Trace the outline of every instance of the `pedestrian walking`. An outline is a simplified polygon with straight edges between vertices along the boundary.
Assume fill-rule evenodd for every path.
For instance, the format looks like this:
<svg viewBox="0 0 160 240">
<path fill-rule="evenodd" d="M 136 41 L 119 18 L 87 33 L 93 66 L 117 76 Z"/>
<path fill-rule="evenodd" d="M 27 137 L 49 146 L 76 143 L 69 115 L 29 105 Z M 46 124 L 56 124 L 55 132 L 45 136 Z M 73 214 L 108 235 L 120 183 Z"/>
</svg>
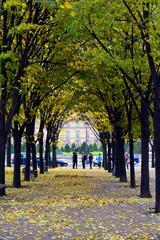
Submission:
<svg viewBox="0 0 160 240">
<path fill-rule="evenodd" d="M 78 159 L 77 154 L 76 152 L 73 152 L 72 160 L 73 162 L 73 169 L 75 169 L 76 168 L 77 170 L 77 163 Z"/>
<path fill-rule="evenodd" d="M 87 159 L 87 154 L 83 153 L 82 156 L 82 168 L 85 169 L 85 162 Z"/>
<path fill-rule="evenodd" d="M 129 157 L 128 152 L 125 152 L 125 162 L 127 170 L 129 169 L 128 163 L 129 161 Z"/>
<path fill-rule="evenodd" d="M 90 169 L 92 169 L 93 157 L 92 153 L 90 153 L 89 158 Z"/>
<path fill-rule="evenodd" d="M 102 158 L 101 154 L 99 154 L 96 159 L 98 163 L 99 168 L 101 168 L 102 164 Z"/>
</svg>

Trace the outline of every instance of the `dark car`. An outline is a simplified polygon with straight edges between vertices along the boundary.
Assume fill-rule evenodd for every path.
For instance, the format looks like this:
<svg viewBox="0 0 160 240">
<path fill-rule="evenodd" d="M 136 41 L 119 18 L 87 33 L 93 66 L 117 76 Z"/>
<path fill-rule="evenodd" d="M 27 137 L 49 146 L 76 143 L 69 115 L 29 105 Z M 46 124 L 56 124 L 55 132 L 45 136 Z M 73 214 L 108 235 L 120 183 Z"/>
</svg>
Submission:
<svg viewBox="0 0 160 240">
<path fill-rule="evenodd" d="M 69 163 L 64 160 L 60 159 L 58 159 L 57 161 L 56 159 L 57 167 L 67 166 L 68 164 Z M 39 168 L 40 165 L 40 159 L 41 158 L 37 157 L 37 162 Z M 48 165 L 51 165 L 51 161 L 50 164 Z"/>
<path fill-rule="evenodd" d="M 66 161 L 61 159 L 57 159 L 56 161 L 57 165 L 57 167 L 67 166 L 68 165 L 68 161 L 67 163 Z"/>
</svg>

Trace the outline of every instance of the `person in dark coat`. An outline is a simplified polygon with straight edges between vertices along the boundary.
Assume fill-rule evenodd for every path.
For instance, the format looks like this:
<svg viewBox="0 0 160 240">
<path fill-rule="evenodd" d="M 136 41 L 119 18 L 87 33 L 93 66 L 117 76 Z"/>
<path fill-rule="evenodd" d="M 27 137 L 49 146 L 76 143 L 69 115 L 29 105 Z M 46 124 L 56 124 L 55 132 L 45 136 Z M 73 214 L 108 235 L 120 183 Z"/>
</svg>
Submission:
<svg viewBox="0 0 160 240">
<path fill-rule="evenodd" d="M 93 157 L 92 153 L 90 153 L 89 158 L 90 169 L 92 169 Z"/>
<path fill-rule="evenodd" d="M 77 170 L 77 153 L 75 152 L 73 152 L 72 161 L 73 159 L 73 169 L 75 169 L 76 168 Z"/>
<path fill-rule="evenodd" d="M 84 153 L 82 156 L 82 168 L 85 169 L 85 162 L 87 159 L 87 154 Z"/>
</svg>

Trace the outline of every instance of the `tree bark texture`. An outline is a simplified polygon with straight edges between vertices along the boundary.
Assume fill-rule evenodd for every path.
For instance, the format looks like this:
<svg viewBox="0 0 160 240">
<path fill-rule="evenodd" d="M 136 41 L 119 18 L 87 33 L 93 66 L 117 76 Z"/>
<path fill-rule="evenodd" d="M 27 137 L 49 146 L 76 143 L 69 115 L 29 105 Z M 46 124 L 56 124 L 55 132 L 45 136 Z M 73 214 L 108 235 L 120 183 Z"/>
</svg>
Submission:
<svg viewBox="0 0 160 240">
<path fill-rule="evenodd" d="M 103 156 L 103 166 L 105 170 L 108 170 L 108 166 L 107 155 L 107 147 L 105 142 L 102 142 Z"/>
<path fill-rule="evenodd" d="M 11 135 L 9 134 L 7 138 L 7 167 L 11 167 Z"/>
<path fill-rule="evenodd" d="M 135 174 L 134 159 L 134 143 L 132 134 L 130 134 L 129 140 L 129 144 L 130 160 L 130 186 L 131 188 L 135 188 L 136 186 L 135 178 Z"/>
<path fill-rule="evenodd" d="M 108 172 L 111 172 L 112 171 L 111 166 L 111 143 L 110 136 L 108 136 L 108 141 L 107 139 L 108 145 Z"/>
<path fill-rule="evenodd" d="M 142 116 L 141 127 L 141 150 L 142 154 L 141 169 L 141 182 L 140 193 L 140 197 L 145 198 L 150 198 L 151 196 L 149 182 L 149 114 L 148 109 L 145 105 L 143 101 L 141 101 L 141 113 L 143 117 Z"/>
<path fill-rule="evenodd" d="M 13 187 L 18 188 L 22 187 L 21 186 L 21 135 L 18 128 L 18 124 L 15 120 L 14 125 L 13 135 L 14 141 L 14 170 L 13 183 Z"/>
</svg>

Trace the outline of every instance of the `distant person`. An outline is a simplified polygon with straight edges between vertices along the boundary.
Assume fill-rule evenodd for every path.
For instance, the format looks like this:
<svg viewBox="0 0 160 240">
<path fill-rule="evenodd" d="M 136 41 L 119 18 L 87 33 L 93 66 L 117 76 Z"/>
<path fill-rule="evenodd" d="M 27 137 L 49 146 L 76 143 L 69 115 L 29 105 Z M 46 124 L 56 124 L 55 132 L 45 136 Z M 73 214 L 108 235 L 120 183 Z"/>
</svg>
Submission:
<svg viewBox="0 0 160 240">
<path fill-rule="evenodd" d="M 125 152 L 125 160 L 126 168 L 129 169 L 128 162 L 129 164 L 129 157 L 128 152 Z"/>
<path fill-rule="evenodd" d="M 90 169 L 92 169 L 93 157 L 92 153 L 90 153 L 89 158 Z"/>
<path fill-rule="evenodd" d="M 101 154 L 99 154 L 96 159 L 98 163 L 99 168 L 101 168 L 102 164 L 102 158 Z"/>
<path fill-rule="evenodd" d="M 85 162 L 87 159 L 87 154 L 83 153 L 82 156 L 82 168 L 85 169 Z"/>
<path fill-rule="evenodd" d="M 73 169 L 75 169 L 76 168 L 77 170 L 77 158 L 78 160 L 77 155 L 77 153 L 75 152 L 73 152 L 72 161 L 73 159 Z"/>
</svg>

